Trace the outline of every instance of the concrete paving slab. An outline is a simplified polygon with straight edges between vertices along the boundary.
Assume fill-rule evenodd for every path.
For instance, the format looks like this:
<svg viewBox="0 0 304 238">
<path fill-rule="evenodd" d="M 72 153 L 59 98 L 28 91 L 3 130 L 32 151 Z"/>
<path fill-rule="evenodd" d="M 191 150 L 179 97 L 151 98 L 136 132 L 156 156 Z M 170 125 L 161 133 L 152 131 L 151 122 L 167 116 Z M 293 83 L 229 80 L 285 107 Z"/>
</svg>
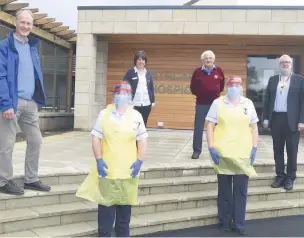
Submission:
<svg viewBox="0 0 304 238">
<path fill-rule="evenodd" d="M 67 133 L 43 138 L 43 143 L 41 151 L 40 166 L 39 172 L 41 175 L 77 173 L 89 173 L 93 157 L 93 153 L 91 149 L 91 136 L 89 132 L 74 131 Z M 189 169 L 194 166 L 211 167 L 211 162 L 208 155 L 206 140 L 206 135 L 204 132 L 203 141 L 203 151 L 199 159 L 195 160 L 191 160 L 192 150 L 192 141 L 193 131 L 189 130 L 157 130 L 153 129 L 148 131 L 149 137 L 146 162 L 145 160 L 142 170 L 144 171 L 150 168 L 156 167 L 163 168 L 161 167 L 169 168 L 175 165 L 182 166 Z M 272 145 L 272 140 L 271 136 L 261 135 L 260 138 L 256 161 L 257 164 L 274 164 Z M 21 177 L 24 173 L 24 159 L 26 147 L 25 141 L 16 143 L 13 155 L 14 169 L 14 176 Z M 304 141 L 301 137 L 298 158 L 298 163 L 304 163 Z"/>
</svg>

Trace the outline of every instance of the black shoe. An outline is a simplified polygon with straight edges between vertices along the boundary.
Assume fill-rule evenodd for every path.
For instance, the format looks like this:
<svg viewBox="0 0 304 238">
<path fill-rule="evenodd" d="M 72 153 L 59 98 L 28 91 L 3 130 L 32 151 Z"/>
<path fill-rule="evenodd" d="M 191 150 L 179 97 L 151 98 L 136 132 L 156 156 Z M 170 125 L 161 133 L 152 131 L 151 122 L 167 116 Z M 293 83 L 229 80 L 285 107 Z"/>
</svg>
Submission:
<svg viewBox="0 0 304 238">
<path fill-rule="evenodd" d="M 232 231 L 231 226 L 226 224 L 225 225 L 221 223 L 218 224 L 220 229 L 226 232 L 228 232 Z"/>
<path fill-rule="evenodd" d="M 17 184 L 12 181 L 7 181 L 9 182 L 5 185 L 1 187 L 0 188 L 0 192 L 13 195 L 22 195 L 24 194 L 24 190 L 17 185 Z"/>
<path fill-rule="evenodd" d="M 198 159 L 200 155 L 200 153 L 195 151 L 194 153 L 193 151 L 192 158 L 193 159 Z"/>
<path fill-rule="evenodd" d="M 277 188 L 282 187 L 284 186 L 285 178 L 280 177 L 276 177 L 275 181 L 271 184 L 272 189 L 273 188 Z"/>
<path fill-rule="evenodd" d="M 41 184 L 43 183 L 39 180 L 36 182 L 30 183 L 26 183 L 24 184 L 24 188 L 27 189 L 39 191 L 50 191 L 51 189 L 51 187 L 47 185 Z"/>
<path fill-rule="evenodd" d="M 287 178 L 285 182 L 284 189 L 288 191 L 293 189 L 293 180 L 289 178 Z"/>
<path fill-rule="evenodd" d="M 242 236 L 246 235 L 245 229 L 243 228 L 239 229 L 235 229 L 236 233 L 239 235 L 244 235 Z"/>
</svg>

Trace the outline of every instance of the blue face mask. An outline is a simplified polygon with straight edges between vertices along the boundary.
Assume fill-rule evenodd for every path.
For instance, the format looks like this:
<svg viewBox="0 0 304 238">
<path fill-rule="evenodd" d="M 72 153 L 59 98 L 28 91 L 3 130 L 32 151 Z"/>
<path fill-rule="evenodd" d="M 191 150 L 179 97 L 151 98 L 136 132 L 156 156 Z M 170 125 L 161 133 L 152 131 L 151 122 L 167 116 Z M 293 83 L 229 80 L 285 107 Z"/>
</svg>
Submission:
<svg viewBox="0 0 304 238">
<path fill-rule="evenodd" d="M 129 103 L 130 102 L 129 95 L 125 94 L 118 94 L 114 96 L 114 102 L 117 106 L 122 107 L 127 106 Z"/>
<path fill-rule="evenodd" d="M 234 99 L 233 100 L 238 98 L 240 96 L 241 92 L 241 88 L 239 87 L 228 87 L 227 90 L 227 95 L 230 99 Z"/>
</svg>

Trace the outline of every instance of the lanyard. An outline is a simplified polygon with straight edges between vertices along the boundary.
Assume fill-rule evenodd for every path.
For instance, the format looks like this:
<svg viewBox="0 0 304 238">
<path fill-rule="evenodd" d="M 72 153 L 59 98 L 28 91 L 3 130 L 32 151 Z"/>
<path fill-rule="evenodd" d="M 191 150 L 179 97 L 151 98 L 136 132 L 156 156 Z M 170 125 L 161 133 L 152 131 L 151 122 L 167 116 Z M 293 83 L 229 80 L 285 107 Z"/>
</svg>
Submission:
<svg viewBox="0 0 304 238">
<path fill-rule="evenodd" d="M 280 95 L 281 93 L 282 95 L 285 86 L 287 85 L 290 79 L 291 75 L 291 73 L 290 73 L 287 79 L 283 81 L 282 79 L 282 75 L 280 75 L 279 82 Z"/>
</svg>

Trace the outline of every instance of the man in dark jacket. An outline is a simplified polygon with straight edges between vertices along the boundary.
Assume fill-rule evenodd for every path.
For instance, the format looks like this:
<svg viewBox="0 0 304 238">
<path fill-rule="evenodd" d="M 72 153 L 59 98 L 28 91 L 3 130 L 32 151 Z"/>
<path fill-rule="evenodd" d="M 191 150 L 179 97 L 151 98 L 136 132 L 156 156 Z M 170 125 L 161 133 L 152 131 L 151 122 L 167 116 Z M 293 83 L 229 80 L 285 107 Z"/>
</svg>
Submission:
<svg viewBox="0 0 304 238">
<path fill-rule="evenodd" d="M 215 57 L 214 53 L 211 51 L 205 51 L 201 56 L 203 66 L 197 68 L 192 75 L 191 83 L 190 87 L 192 94 L 196 96 L 195 122 L 194 125 L 193 146 L 193 150 L 192 159 L 198 159 L 202 151 L 202 141 L 204 125 L 206 116 L 208 112 L 213 101 L 220 96 L 220 93 L 224 90 L 225 80 L 224 73 L 220 67 L 214 65 Z"/>
<path fill-rule="evenodd" d="M 50 187 L 41 183 L 38 177 L 38 167 L 42 137 L 39 126 L 38 109 L 38 104 L 45 104 L 46 102 L 43 84 L 42 73 L 38 53 L 38 40 L 30 35 L 33 25 L 33 14 L 28 10 L 20 10 L 16 16 L 16 29 L 9 33 L 8 37 L 0 42 L 0 138 L 0 192 L 11 194 L 19 195 L 24 193 L 24 189 L 19 187 L 12 181 L 13 175 L 12 156 L 17 130 L 17 123 L 22 131 L 27 142 L 27 146 L 25 160 L 25 179 L 24 188 L 41 191 L 49 191 Z"/>
<path fill-rule="evenodd" d="M 296 179 L 298 146 L 299 144 L 300 132 L 304 127 L 304 79 L 302 76 L 292 73 L 292 61 L 291 57 L 287 55 L 280 56 L 280 74 L 270 77 L 267 87 L 263 114 L 264 120 L 263 124 L 265 128 L 270 128 L 273 141 L 273 148 L 276 173 L 276 178 L 271 187 L 276 188 L 283 187 L 287 190 L 292 190 L 294 181 Z M 285 143 L 286 143 L 287 157 L 287 173 L 285 173 L 284 152 Z"/>
</svg>

